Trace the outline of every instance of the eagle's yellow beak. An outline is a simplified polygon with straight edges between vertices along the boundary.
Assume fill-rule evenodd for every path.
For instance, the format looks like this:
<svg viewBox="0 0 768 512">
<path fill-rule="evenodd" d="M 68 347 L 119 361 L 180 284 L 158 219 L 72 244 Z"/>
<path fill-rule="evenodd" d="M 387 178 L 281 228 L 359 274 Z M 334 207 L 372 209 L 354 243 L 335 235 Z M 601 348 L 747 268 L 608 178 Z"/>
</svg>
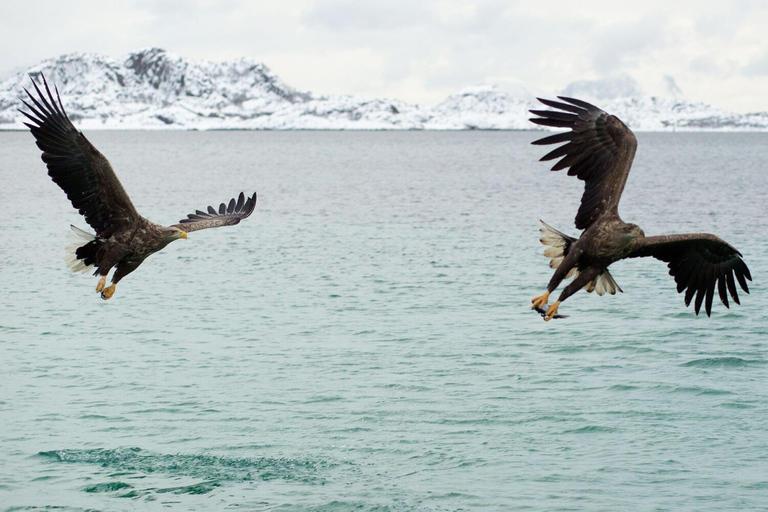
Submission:
<svg viewBox="0 0 768 512">
<path fill-rule="evenodd" d="M 186 240 L 188 237 L 186 232 L 182 231 L 180 231 L 179 237 L 182 238 Z"/>
</svg>

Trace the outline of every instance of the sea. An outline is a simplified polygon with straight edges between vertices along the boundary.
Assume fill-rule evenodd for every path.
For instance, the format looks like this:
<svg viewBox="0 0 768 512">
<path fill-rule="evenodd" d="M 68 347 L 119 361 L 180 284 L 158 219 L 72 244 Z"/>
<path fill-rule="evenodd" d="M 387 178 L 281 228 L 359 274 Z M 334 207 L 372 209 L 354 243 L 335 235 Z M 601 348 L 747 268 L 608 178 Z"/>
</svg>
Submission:
<svg viewBox="0 0 768 512">
<path fill-rule="evenodd" d="M 391 512 L 397 511 L 708 510 L 768 510 L 768 133 L 638 133 L 639 149 L 619 208 L 623 219 L 640 225 L 647 235 L 711 231 L 742 252 L 753 278 L 739 305 L 715 303 L 711 317 L 687 307 L 664 263 L 650 258 L 619 261 L 610 270 L 624 293 L 601 297 L 581 291 L 561 304 L 563 318 L 546 322 L 529 306 L 553 275 L 539 240 L 540 219 L 571 235 L 584 183 L 537 160 L 549 149 L 530 145 L 542 132 L 168 131 L 95 131 L 85 134 L 108 157 L 140 213 L 167 225 L 240 193 L 259 193 L 255 213 L 237 226 L 193 232 L 154 255 L 118 285 L 114 298 L 104 302 L 95 291 L 96 277 L 68 272 L 64 257 L 70 225 L 89 228 L 48 176 L 30 132 L 0 132 L 0 511 L 79 511 L 188 510 Z"/>
</svg>

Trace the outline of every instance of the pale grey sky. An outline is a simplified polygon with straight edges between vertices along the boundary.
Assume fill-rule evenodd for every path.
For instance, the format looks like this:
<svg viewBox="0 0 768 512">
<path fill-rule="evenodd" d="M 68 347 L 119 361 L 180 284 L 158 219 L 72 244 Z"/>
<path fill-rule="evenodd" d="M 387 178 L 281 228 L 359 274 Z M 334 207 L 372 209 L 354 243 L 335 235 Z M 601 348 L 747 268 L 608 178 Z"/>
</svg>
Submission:
<svg viewBox="0 0 768 512">
<path fill-rule="evenodd" d="M 549 0 L 129 0 L 111 3 L 101 0 L 39 0 L 27 3 L 5 2 L 0 24 L 0 71 L 32 65 L 43 59 L 71 52 L 96 52 L 118 58 L 144 47 L 157 46 L 187 58 L 217 60 L 246 57 L 265 63 L 294 88 L 322 94 L 352 94 L 394 98 L 432 106 L 465 86 L 524 82 L 536 93 L 555 94 L 574 80 L 597 79 L 623 71 L 633 77 L 647 94 L 664 94 L 670 75 L 688 100 L 703 101 L 735 112 L 768 111 L 768 3 L 763 0 L 697 1 L 644 0 L 640 2 Z"/>
</svg>

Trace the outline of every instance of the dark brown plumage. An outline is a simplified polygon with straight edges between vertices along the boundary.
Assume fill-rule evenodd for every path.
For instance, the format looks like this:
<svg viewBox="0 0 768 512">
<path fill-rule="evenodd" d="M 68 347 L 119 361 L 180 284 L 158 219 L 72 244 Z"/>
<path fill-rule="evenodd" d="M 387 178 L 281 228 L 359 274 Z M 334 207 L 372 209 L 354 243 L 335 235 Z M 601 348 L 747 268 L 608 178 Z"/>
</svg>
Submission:
<svg viewBox="0 0 768 512">
<path fill-rule="evenodd" d="M 695 295 L 694 307 L 697 316 L 703 303 L 709 317 L 716 286 L 723 305 L 729 307 L 728 294 L 738 304 L 736 281 L 748 293 L 747 281 L 751 276 L 740 252 L 717 236 L 710 234 L 684 234 L 647 237 L 637 225 L 626 223 L 619 217 L 618 206 L 637 147 L 637 141 L 631 130 L 619 119 L 586 102 L 574 98 L 558 97 L 563 102 L 539 99 L 543 104 L 558 110 L 530 110 L 537 117 L 530 120 L 539 125 L 570 129 L 532 142 L 536 145 L 565 143 L 542 157 L 542 161 L 559 159 L 551 169 L 555 171 L 568 168 L 568 174 L 585 182 L 585 187 L 575 221 L 576 228 L 584 230 L 578 239 L 566 235 L 543 223 L 541 243 L 549 246 L 544 252 L 555 272 L 544 294 L 532 300 L 534 309 L 543 311 L 550 295 L 565 278 L 573 276 L 574 280 L 564 288 L 558 299 L 544 314 L 545 320 L 551 319 L 556 313 L 561 302 L 580 289 L 613 294 L 621 290 L 608 271 L 608 266 L 619 259 L 651 256 L 666 262 L 680 292 L 685 291 L 685 305 L 689 306 Z"/>
<path fill-rule="evenodd" d="M 26 123 L 35 138 L 51 178 L 67 195 L 72 204 L 95 231 L 95 236 L 72 226 L 75 237 L 68 249 L 71 255 L 70 268 L 74 271 L 85 271 L 95 267 L 94 275 L 101 275 L 96 291 L 106 300 L 114 294 L 115 284 L 138 267 L 145 258 L 179 238 L 187 238 L 187 233 L 203 229 L 237 224 L 253 212 L 256 202 L 256 194 L 248 198 L 241 192 L 237 200 L 231 199 L 228 205 L 222 203 L 218 211 L 209 206 L 207 213 L 198 211 L 174 225 L 166 227 L 147 220 L 138 213 L 108 161 L 71 122 L 65 111 L 57 89 L 55 100 L 43 76 L 44 93 L 33 79 L 32 81 L 37 97 L 24 89 L 32 103 L 22 100 L 30 112 L 21 111 L 31 122 Z M 106 276 L 112 268 L 116 268 L 109 286 L 105 286 Z"/>
</svg>

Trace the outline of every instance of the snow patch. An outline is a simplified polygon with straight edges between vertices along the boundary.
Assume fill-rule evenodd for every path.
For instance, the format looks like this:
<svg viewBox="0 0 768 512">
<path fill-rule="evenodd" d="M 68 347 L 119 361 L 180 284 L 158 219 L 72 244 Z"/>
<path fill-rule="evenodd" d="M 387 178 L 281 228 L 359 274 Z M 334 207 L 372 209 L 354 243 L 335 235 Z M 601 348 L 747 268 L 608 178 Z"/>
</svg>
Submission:
<svg viewBox="0 0 768 512">
<path fill-rule="evenodd" d="M 51 86 L 57 86 L 69 116 L 79 129 L 263 129 L 286 130 L 304 129 L 411 130 L 517 130 L 538 128 L 529 122 L 529 108 L 542 108 L 524 84 L 513 82 L 502 86 L 482 85 L 465 88 L 431 108 L 393 99 L 340 95 L 321 96 L 295 89 L 284 82 L 265 65 L 248 59 L 214 62 L 186 59 L 158 48 L 147 48 L 118 59 L 91 53 L 76 53 L 48 59 L 26 70 L 13 72 L 0 82 L 0 129 L 25 129 L 23 116 L 16 110 L 22 106 L 23 88 L 31 88 L 30 76 L 38 80 L 43 73 Z M 685 102 L 672 77 L 665 77 L 671 98 L 643 95 L 634 79 L 630 75 L 622 74 L 600 80 L 582 80 L 568 85 L 562 94 L 584 99 L 619 117 L 635 131 L 703 130 L 751 131 L 768 129 L 768 113 L 738 115 L 701 103 Z"/>
</svg>

